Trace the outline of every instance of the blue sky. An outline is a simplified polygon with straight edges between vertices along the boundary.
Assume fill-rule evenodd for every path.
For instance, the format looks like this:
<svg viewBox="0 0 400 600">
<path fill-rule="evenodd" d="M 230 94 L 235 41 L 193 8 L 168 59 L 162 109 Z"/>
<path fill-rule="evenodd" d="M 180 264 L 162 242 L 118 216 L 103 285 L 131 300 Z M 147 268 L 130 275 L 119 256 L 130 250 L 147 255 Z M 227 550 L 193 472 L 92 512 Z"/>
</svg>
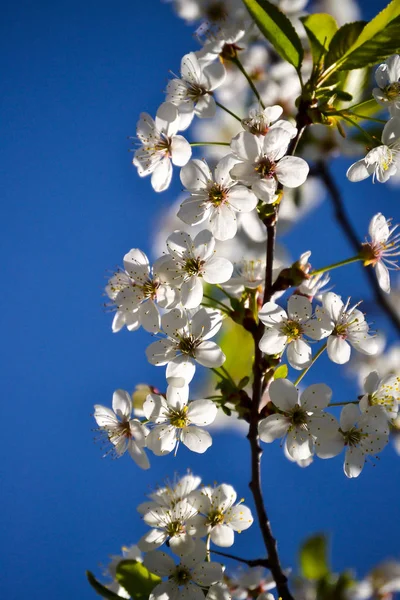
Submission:
<svg viewBox="0 0 400 600">
<path fill-rule="evenodd" d="M 3 75 L 1 156 L 3 279 L 2 314 L 3 348 L 3 438 L 1 446 L 1 560 L 4 571 L 0 584 L 0 595 L 10 600 L 49 598 L 94 598 L 83 573 L 88 568 L 100 574 L 99 565 L 124 544 L 134 543 L 144 531 L 135 507 L 164 476 L 190 467 L 207 482 L 231 482 L 251 505 L 247 484 L 249 455 L 246 439 L 224 433 L 216 437 L 214 445 L 204 456 L 195 456 L 182 447 L 176 460 L 172 456 L 152 460 L 152 469 L 144 474 L 126 456 L 119 461 L 102 460 L 100 447 L 93 442 L 93 403 L 109 404 L 115 388 L 133 389 L 136 383 L 150 381 L 163 387 L 164 372 L 148 365 L 143 351 L 150 340 L 145 332 L 111 334 L 111 316 L 104 313 L 102 293 L 108 269 L 113 269 L 132 246 L 150 252 L 152 232 L 158 213 L 174 201 L 181 188 L 177 179 L 166 193 L 154 194 L 148 180 L 140 180 L 131 164 L 128 136 L 134 134 L 137 117 L 143 109 L 153 114 L 162 100 L 170 68 L 177 72 L 182 54 L 197 48 L 190 29 L 174 16 L 171 7 L 154 0 L 145 3 L 92 1 L 80 2 L 7 2 L 2 7 L 0 64 Z M 266 502 L 285 565 L 295 566 L 298 543 L 308 534 L 323 530 L 332 535 L 334 568 L 355 567 L 361 574 L 382 558 L 399 556 L 397 519 L 399 458 L 389 446 L 374 466 L 368 465 L 359 480 L 345 480 L 340 457 L 302 470 L 285 460 L 277 445 L 266 448 L 264 470 Z M 398 192 L 368 181 L 355 186 L 344 181 L 347 161 L 335 161 L 333 167 L 362 240 L 370 218 L 378 211 L 399 220 Z M 350 251 L 337 228 L 327 244 L 325 225 L 331 226 L 332 212 L 327 202 L 300 224 L 296 234 L 285 238 L 294 257 L 309 248 L 319 255 L 321 264 L 347 256 Z M 316 381 L 323 377 L 339 399 L 355 393 L 355 383 L 323 357 Z M 337 281 L 337 292 L 368 300 L 370 294 L 358 265 L 352 265 Z M 263 551 L 256 529 L 242 534 L 236 553 L 255 557 Z M 369 311 L 378 329 L 388 327 L 377 311 Z M 370 17 L 375 3 L 365 2 Z"/>
</svg>

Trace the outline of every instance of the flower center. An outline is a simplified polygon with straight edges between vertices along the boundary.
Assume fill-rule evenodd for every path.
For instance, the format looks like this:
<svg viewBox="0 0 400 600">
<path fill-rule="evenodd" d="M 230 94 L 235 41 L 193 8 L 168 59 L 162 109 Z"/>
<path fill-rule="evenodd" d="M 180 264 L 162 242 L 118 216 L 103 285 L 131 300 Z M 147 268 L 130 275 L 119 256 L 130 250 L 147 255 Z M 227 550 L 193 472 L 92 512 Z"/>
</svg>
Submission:
<svg viewBox="0 0 400 600">
<path fill-rule="evenodd" d="M 208 513 L 207 524 L 208 525 L 212 527 L 216 527 L 215 526 L 224 522 L 224 516 L 222 512 L 216 509 Z"/>
<path fill-rule="evenodd" d="M 145 297 L 153 299 L 157 298 L 156 297 L 157 289 L 158 289 L 160 285 L 161 284 L 157 282 L 149 279 L 143 284 L 142 289 L 145 296 Z"/>
<path fill-rule="evenodd" d="M 127 420 L 120 423 L 119 424 L 117 428 L 118 434 L 120 436 L 130 439 L 132 438 L 132 432 L 131 434 L 130 424 L 128 420 Z"/>
<path fill-rule="evenodd" d="M 363 262 L 364 266 L 375 265 L 381 259 L 383 250 L 384 248 L 382 244 L 363 243 L 362 246 L 361 254 L 363 258 Z"/>
<path fill-rule="evenodd" d="M 176 582 L 178 586 L 182 585 L 186 585 L 192 578 L 190 571 L 181 566 L 175 570 L 175 571 L 171 577 Z"/>
<path fill-rule="evenodd" d="M 183 428 L 187 426 L 189 422 L 187 415 L 188 407 L 184 406 L 182 409 L 178 410 L 170 409 L 168 415 L 171 425 L 177 428 Z"/>
<path fill-rule="evenodd" d="M 307 414 L 305 410 L 301 407 L 299 405 L 295 405 L 292 410 L 290 416 L 292 425 L 297 427 L 299 426 L 306 425 L 307 423 Z"/>
<path fill-rule="evenodd" d="M 196 83 L 191 83 L 188 87 L 186 93 L 187 97 L 194 101 L 196 101 L 201 97 L 207 94 L 208 93 L 206 89 L 202 86 Z"/>
<path fill-rule="evenodd" d="M 218 207 L 226 201 L 227 197 L 227 190 L 218 184 L 214 183 L 208 192 L 208 201 L 214 205 L 212 206 Z"/>
<path fill-rule="evenodd" d="M 203 265 L 204 265 L 205 261 L 198 258 L 190 258 L 185 261 L 184 269 L 189 276 L 199 275 L 201 273 Z"/>
<path fill-rule="evenodd" d="M 364 434 L 360 431 L 354 427 L 349 430 L 345 432 L 342 432 L 344 436 L 345 444 L 345 445 L 352 446 L 357 446 L 361 440 L 366 434 Z"/>
<path fill-rule="evenodd" d="M 276 163 L 267 157 L 262 157 L 256 164 L 254 168 L 257 173 L 263 178 L 271 178 L 275 176 L 276 170 Z"/>
<path fill-rule="evenodd" d="M 172 537 L 185 533 L 185 531 L 184 527 L 180 521 L 174 521 L 170 523 L 166 526 L 166 531 L 170 537 Z"/>
<path fill-rule="evenodd" d="M 161 133 L 159 139 L 155 145 L 153 150 L 165 153 L 167 156 L 171 156 L 171 138 L 170 138 L 163 133 Z"/>
<path fill-rule="evenodd" d="M 386 96 L 390 102 L 391 101 L 395 100 L 399 97 L 400 93 L 400 82 L 394 82 L 385 87 L 384 89 Z"/>
<path fill-rule="evenodd" d="M 282 324 L 281 328 L 281 332 L 288 337 L 288 343 L 289 343 L 297 339 L 301 338 L 303 333 L 303 329 L 300 323 L 296 321 L 292 320 L 287 320 Z"/>
<path fill-rule="evenodd" d="M 200 341 L 192 335 L 188 335 L 180 337 L 179 342 L 178 348 L 182 353 L 193 357 L 196 349 L 200 343 Z"/>
<path fill-rule="evenodd" d="M 205 12 L 206 17 L 212 22 L 218 21 L 225 20 L 228 16 L 226 8 L 224 2 L 220 1 L 216 1 L 209 4 Z"/>
</svg>

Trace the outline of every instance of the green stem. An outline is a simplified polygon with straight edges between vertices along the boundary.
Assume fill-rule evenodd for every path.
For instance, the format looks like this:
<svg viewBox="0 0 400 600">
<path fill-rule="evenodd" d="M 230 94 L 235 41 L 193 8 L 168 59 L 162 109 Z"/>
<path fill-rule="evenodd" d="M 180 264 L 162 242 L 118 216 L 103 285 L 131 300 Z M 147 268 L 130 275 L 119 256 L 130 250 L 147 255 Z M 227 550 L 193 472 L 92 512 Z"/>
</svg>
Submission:
<svg viewBox="0 0 400 600">
<path fill-rule="evenodd" d="M 384 124 L 388 123 L 387 122 L 387 121 L 364 115 L 357 114 L 355 113 L 351 113 L 354 117 L 379 123 Z"/>
<path fill-rule="evenodd" d="M 230 146 L 230 143 L 226 142 L 191 142 L 190 144 L 192 147 L 197 146 L 215 145 L 220 146 Z"/>
<path fill-rule="evenodd" d="M 226 376 L 230 381 L 235 388 L 237 387 L 235 382 L 233 378 L 224 366 L 221 366 L 220 368 L 221 370 Z"/>
<path fill-rule="evenodd" d="M 345 406 L 349 404 L 357 404 L 360 402 L 356 401 L 347 401 L 349 402 L 344 402 L 332 403 L 328 404 L 328 407 L 341 406 Z"/>
<path fill-rule="evenodd" d="M 235 298 L 228 293 L 220 284 L 215 284 L 215 288 L 216 286 L 225 296 L 231 300 Z"/>
<path fill-rule="evenodd" d="M 355 127 L 366 137 L 370 140 L 371 140 L 375 147 L 377 144 L 377 142 L 380 143 L 378 139 L 373 136 L 372 136 L 357 123 L 348 117 L 343 115 L 341 115 L 344 120 L 350 123 Z"/>
<path fill-rule="evenodd" d="M 327 346 L 326 342 L 319 350 L 316 354 L 312 360 L 311 364 L 305 369 L 301 372 L 299 376 L 294 383 L 295 386 L 297 386 L 313 365 L 319 357 L 325 350 Z"/>
<path fill-rule="evenodd" d="M 226 311 L 229 313 L 231 309 L 222 302 L 208 295 L 203 293 L 203 297 L 219 305 Z"/>
<path fill-rule="evenodd" d="M 359 256 L 355 256 L 333 264 L 314 270 L 310 273 L 309 272 L 309 276 L 312 276 L 317 275 L 336 268 L 349 264 L 362 260 L 362 257 Z"/>
<path fill-rule="evenodd" d="M 226 112 L 234 118 L 240 122 L 243 120 L 241 118 L 219 102 L 215 100 L 216 105 L 220 108 Z"/>
<path fill-rule="evenodd" d="M 263 110 L 264 108 L 265 110 L 265 106 L 258 91 L 253 82 L 251 78 L 248 74 L 238 57 L 232 60 L 232 61 L 237 67 L 239 69 L 246 79 L 249 85 L 259 102 Z"/>
</svg>

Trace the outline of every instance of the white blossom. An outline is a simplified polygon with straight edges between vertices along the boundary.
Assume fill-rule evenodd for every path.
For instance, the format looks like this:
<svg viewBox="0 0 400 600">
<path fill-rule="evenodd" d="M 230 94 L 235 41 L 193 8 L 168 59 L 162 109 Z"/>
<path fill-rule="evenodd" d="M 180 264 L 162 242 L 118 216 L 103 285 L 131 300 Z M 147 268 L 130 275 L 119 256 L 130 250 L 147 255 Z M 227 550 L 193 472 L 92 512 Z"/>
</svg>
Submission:
<svg viewBox="0 0 400 600">
<path fill-rule="evenodd" d="M 350 297 L 344 305 L 340 296 L 332 292 L 328 292 L 322 295 L 323 308 L 316 308 L 316 314 L 322 329 L 329 335 L 327 342 L 327 350 L 329 358 L 334 362 L 338 364 L 345 364 L 350 358 L 351 350 L 351 346 L 360 352 L 368 355 L 372 355 L 376 353 L 378 349 L 378 343 L 375 336 L 368 333 L 369 327 L 364 315 L 358 308 L 359 303 L 349 308 Z"/>
<path fill-rule="evenodd" d="M 283 108 L 278 105 L 273 105 L 262 109 L 258 107 L 250 109 L 249 113 L 249 117 L 242 119 L 242 125 L 245 130 L 254 135 L 261 136 L 265 136 L 271 129 L 281 128 L 287 131 L 291 139 L 295 137 L 297 133 L 297 128 L 289 121 L 278 118 L 283 114 Z"/>
<path fill-rule="evenodd" d="M 376 454 L 382 450 L 388 441 L 389 428 L 386 413 L 380 406 L 373 406 L 369 408 L 364 413 L 360 413 L 359 408 L 354 404 L 347 404 L 342 410 L 340 418 L 340 428 L 333 434 L 320 438 L 316 451 L 317 455 L 322 458 L 330 458 L 340 453 L 342 449 L 346 447 L 344 470 L 347 477 L 352 478 L 357 477 L 363 469 L 366 454 Z"/>
<path fill-rule="evenodd" d="M 216 105 L 212 92 L 223 83 L 225 76 L 225 69 L 221 62 L 216 62 L 212 64 L 208 64 L 199 60 L 195 53 L 191 52 L 183 57 L 181 63 L 181 78 L 172 80 L 168 83 L 166 100 L 177 106 L 181 117 L 181 124 L 184 122 L 183 128 L 189 125 L 194 115 L 203 118 L 209 118 L 214 116 L 216 111 Z"/>
<path fill-rule="evenodd" d="M 145 514 L 152 509 L 160 507 L 171 509 L 180 501 L 184 499 L 189 499 L 193 491 L 197 489 L 201 482 L 201 478 L 190 473 L 180 478 L 176 478 L 173 482 L 166 482 L 166 485 L 158 488 L 148 496 L 150 500 L 143 503 L 138 506 L 137 509 L 141 514 Z"/>
<path fill-rule="evenodd" d="M 154 551 L 147 554 L 144 559 L 144 564 L 151 572 L 167 579 L 156 586 L 152 591 L 148 600 L 165 600 L 169 599 L 178 600 L 204 600 L 204 594 L 201 588 L 210 586 L 222 580 L 223 574 L 223 567 L 219 563 L 211 562 L 205 562 L 207 552 L 204 542 L 198 540 L 196 544 L 194 551 L 191 553 L 181 557 L 180 562 L 177 566 L 172 557 L 161 551 Z"/>
<path fill-rule="evenodd" d="M 287 354 L 289 364 L 296 369 L 303 369 L 310 365 L 312 360 L 312 354 L 310 344 L 304 339 L 305 335 L 314 340 L 320 340 L 325 334 L 318 321 L 312 317 L 312 305 L 308 298 L 298 295 L 294 295 L 289 298 L 287 312 L 274 302 L 266 302 L 259 313 L 259 320 L 267 327 L 259 343 L 260 349 L 268 355 L 281 354 L 288 345 Z"/>
<path fill-rule="evenodd" d="M 186 311 L 174 309 L 162 316 L 162 329 L 167 337 L 153 342 L 146 350 L 146 354 L 150 363 L 158 366 L 167 365 L 166 375 L 168 383 L 178 387 L 190 383 L 195 371 L 195 362 L 209 368 L 218 368 L 225 362 L 225 355 L 216 343 L 209 340 L 219 331 L 222 324 L 222 316 L 220 311 L 202 308 L 191 317 Z"/>
<path fill-rule="evenodd" d="M 313 455 L 315 439 L 329 437 L 336 428 L 336 420 L 329 414 L 322 411 L 329 405 L 332 394 L 331 389 L 324 384 L 315 384 L 310 386 L 303 391 L 300 397 L 297 388 L 288 379 L 277 379 L 271 383 L 268 391 L 272 402 L 280 412 L 270 415 L 259 422 L 258 428 L 260 439 L 266 443 L 270 443 L 277 439 L 284 438 L 287 453 L 296 461 L 306 460 Z"/>
<path fill-rule="evenodd" d="M 393 175 L 397 172 L 400 147 L 400 117 L 393 117 L 385 124 L 382 134 L 382 145 L 376 147 L 369 151 L 364 158 L 351 165 L 346 174 L 348 179 L 352 182 L 357 182 L 365 179 L 372 175 L 374 183 L 376 178 L 381 183 L 385 182 Z"/>
<path fill-rule="evenodd" d="M 181 180 L 186 189 L 190 193 L 190 197 L 183 201 L 177 216 L 187 224 L 195 225 L 208 219 L 211 231 L 217 240 L 226 240 L 234 237 L 237 230 L 236 212 L 249 212 L 257 206 L 257 199 L 254 193 L 246 187 L 235 182 L 230 175 L 230 171 L 237 161 L 229 154 L 218 163 L 213 176 L 206 162 L 199 160 L 190 161 L 181 171 Z"/>
<path fill-rule="evenodd" d="M 400 255 L 399 245 L 400 234 L 393 235 L 397 229 L 398 225 L 391 227 L 391 219 L 387 220 L 382 213 L 377 213 L 372 219 L 369 225 L 369 233 L 371 240 L 363 244 L 362 254 L 365 266 L 372 265 L 375 270 L 379 285 L 383 291 L 390 294 L 390 282 L 389 269 L 399 270 L 396 257 Z"/>
<path fill-rule="evenodd" d="M 195 543 L 192 537 L 194 530 L 190 523 L 198 512 L 196 508 L 185 498 L 175 503 L 174 507 L 168 508 L 161 506 L 151 507 L 143 516 L 144 522 L 152 528 L 139 540 L 138 547 L 144 552 L 148 552 L 154 550 L 160 546 L 168 539 L 170 548 L 175 554 L 182 555 L 194 551 Z"/>
<path fill-rule="evenodd" d="M 279 127 L 269 130 L 263 138 L 245 131 L 238 134 L 231 142 L 231 149 L 233 154 L 238 160 L 237 164 L 233 166 L 230 173 L 233 178 L 250 187 L 257 197 L 267 203 L 274 202 L 278 184 L 279 183 L 290 188 L 295 188 L 303 184 L 307 177 L 309 170 L 307 163 L 302 158 L 291 156 L 285 156 L 292 136 L 286 129 Z"/>
<path fill-rule="evenodd" d="M 148 469 L 150 465 L 144 449 L 146 445 L 146 437 L 149 431 L 138 419 L 131 419 L 132 409 L 132 401 L 130 395 L 125 390 L 116 390 L 113 395 L 112 404 L 112 410 L 102 405 L 95 405 L 95 410 L 94 417 L 101 431 L 105 434 L 112 445 L 112 450 L 117 457 L 121 456 L 127 451 L 138 466 L 144 469 Z"/>
<path fill-rule="evenodd" d="M 179 300 L 179 292 L 165 284 L 160 276 L 160 270 L 164 258 L 158 260 L 151 270 L 147 255 L 139 249 L 132 249 L 123 257 L 125 271 L 118 271 L 110 279 L 106 288 L 107 295 L 112 299 L 117 311 L 113 321 L 112 328 L 114 332 L 118 332 L 125 324 L 130 331 L 136 330 L 142 325 L 145 330 L 154 333 L 160 329 L 160 317 L 158 306 L 165 308 L 171 308 L 176 305 Z"/>
<path fill-rule="evenodd" d="M 138 122 L 136 132 L 142 146 L 135 152 L 133 163 L 138 169 L 139 176 L 143 177 L 151 174 L 151 183 L 154 190 L 160 192 L 168 188 L 172 177 L 172 163 L 177 166 L 183 166 L 189 161 L 192 151 L 189 143 L 182 135 L 176 135 L 179 129 L 182 129 L 179 111 L 172 103 L 165 102 L 158 109 L 155 120 L 146 113 L 142 113 Z"/>
<path fill-rule="evenodd" d="M 163 278 L 172 286 L 180 289 L 182 307 L 190 309 L 197 308 L 203 300 L 203 289 L 202 278 L 206 283 L 214 284 L 226 282 L 231 276 L 234 267 L 229 260 L 215 255 L 215 239 L 209 230 L 201 230 L 193 240 L 189 234 L 183 231 L 176 231 L 167 238 L 167 247 L 170 257 L 165 257 L 160 268 Z"/>
<path fill-rule="evenodd" d="M 400 376 L 393 374 L 387 375 L 381 378 L 376 371 L 372 371 L 365 380 L 364 385 L 364 394 L 361 399 L 359 405 L 362 412 L 367 412 L 370 406 L 380 406 L 385 412 L 388 419 L 396 419 L 399 410 L 400 394 Z"/>
<path fill-rule="evenodd" d="M 386 61 L 378 67 L 375 73 L 375 77 L 378 87 L 373 89 L 372 93 L 377 102 L 388 109 L 392 117 L 393 116 L 400 116 L 400 56 L 396 54 L 386 59 Z"/>
<path fill-rule="evenodd" d="M 169 386 L 166 393 L 166 397 L 150 393 L 145 402 L 143 408 L 148 421 L 156 424 L 151 430 L 147 440 L 147 447 L 157 455 L 162 455 L 170 452 L 177 448 L 180 441 L 191 450 L 198 453 L 204 453 L 212 443 L 212 439 L 209 433 L 199 426 L 208 425 L 214 421 L 217 413 L 217 407 L 212 400 L 202 400 L 188 401 L 189 391 L 188 386 L 177 388 Z"/>
<path fill-rule="evenodd" d="M 195 535 L 202 537 L 209 534 L 211 541 L 218 546 L 229 547 L 233 545 L 234 541 L 234 532 L 240 532 L 250 527 L 253 522 L 253 518 L 250 509 L 240 503 L 235 505 L 237 497 L 236 492 L 232 486 L 227 484 L 222 484 L 214 488 L 205 487 L 200 491 L 194 492 L 191 497 L 191 502 L 197 509 L 200 514 L 193 518 L 193 522 L 195 529 Z"/>
</svg>

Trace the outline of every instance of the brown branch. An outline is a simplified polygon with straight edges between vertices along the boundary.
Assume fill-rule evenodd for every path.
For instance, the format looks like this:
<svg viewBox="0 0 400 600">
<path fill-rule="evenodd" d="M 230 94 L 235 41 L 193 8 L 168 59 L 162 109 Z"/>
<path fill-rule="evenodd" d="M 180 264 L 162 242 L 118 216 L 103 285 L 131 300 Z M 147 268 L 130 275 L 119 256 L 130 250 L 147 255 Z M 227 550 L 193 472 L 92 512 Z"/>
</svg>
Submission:
<svg viewBox="0 0 400 600">
<path fill-rule="evenodd" d="M 314 173 L 320 176 L 328 192 L 334 207 L 336 220 L 342 229 L 347 239 L 356 252 L 359 253 L 361 246 L 358 236 L 346 212 L 340 191 L 325 162 L 318 161 Z M 363 266 L 363 270 L 368 280 L 376 301 L 396 329 L 400 336 L 400 318 L 389 302 L 387 296 L 380 287 L 372 268 Z"/>
<path fill-rule="evenodd" d="M 214 553 L 214 554 L 235 560 L 238 562 L 245 564 L 250 567 L 256 567 L 260 566 L 269 569 L 270 567 L 268 559 L 246 559 L 227 553 L 219 551 L 213 550 L 211 548 L 210 552 Z"/>
</svg>

